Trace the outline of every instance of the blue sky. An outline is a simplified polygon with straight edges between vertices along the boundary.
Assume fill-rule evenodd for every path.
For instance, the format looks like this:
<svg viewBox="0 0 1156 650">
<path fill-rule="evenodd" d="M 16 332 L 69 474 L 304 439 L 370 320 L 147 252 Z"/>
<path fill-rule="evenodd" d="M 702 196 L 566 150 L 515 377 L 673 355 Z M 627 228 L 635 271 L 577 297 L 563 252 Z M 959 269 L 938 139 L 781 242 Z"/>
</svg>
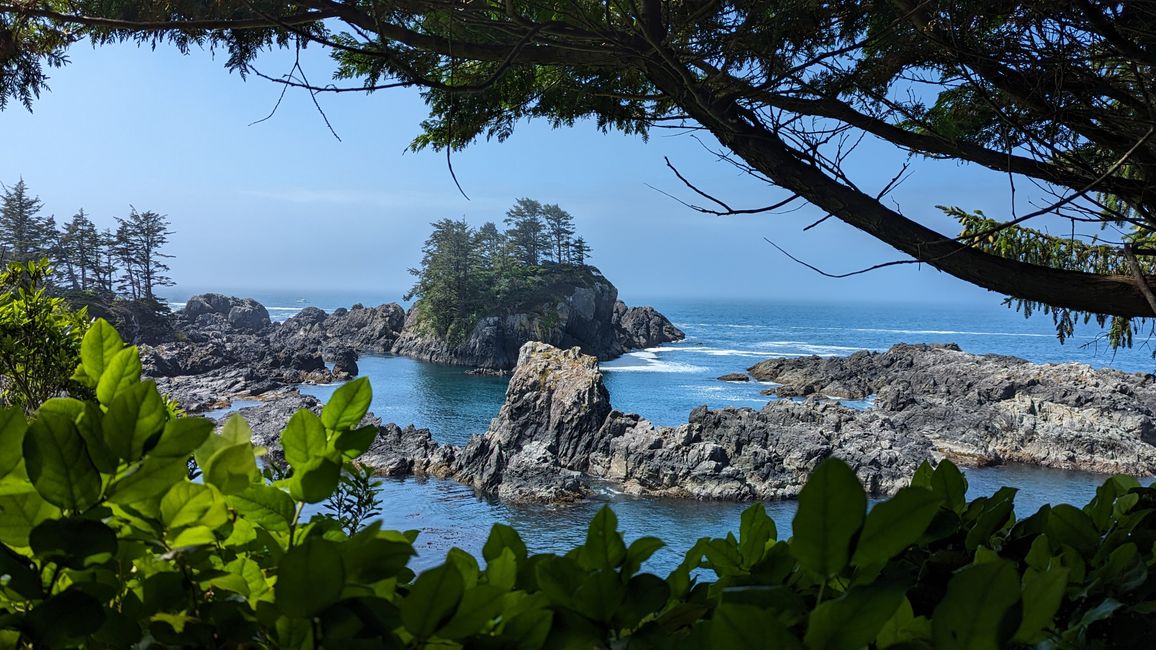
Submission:
<svg viewBox="0 0 1156 650">
<path fill-rule="evenodd" d="M 341 141 L 331 135 L 305 92 L 291 90 L 272 119 L 249 126 L 270 112 L 281 88 L 257 78 L 245 82 L 223 70 L 221 55 L 197 50 L 185 57 L 169 48 L 78 46 L 71 52 L 71 65 L 52 71 L 51 88 L 29 112 L 13 104 L 0 117 L 7 155 L 0 157 L 0 180 L 9 185 L 22 176 L 60 222 L 82 207 L 102 226 L 135 207 L 167 214 L 173 224 L 171 274 L 183 289 L 320 291 L 337 286 L 368 297 L 399 295 L 412 283 L 406 269 L 416 265 L 431 221 L 447 217 L 497 221 L 518 196 L 559 204 L 572 213 L 594 252 L 592 260 L 617 286 L 626 301 L 665 297 L 847 301 L 962 302 L 998 305 L 1000 298 L 928 268 L 902 266 L 848 279 L 827 279 L 788 260 L 764 241 L 767 237 L 803 259 L 835 273 L 898 258 L 892 249 L 833 219 L 804 234 L 801 229 L 823 215 L 809 206 L 788 214 L 717 218 L 694 213 L 646 185 L 691 198 L 662 162 L 667 155 L 691 180 L 737 207 L 758 207 L 783 196 L 720 161 L 690 136 L 656 131 L 650 140 L 598 132 L 590 123 L 555 131 L 543 123 L 523 124 L 507 143 L 482 142 L 454 156 L 454 169 L 471 201 L 457 193 L 443 154 L 404 152 L 425 113 L 417 92 L 405 90 L 323 96 L 319 98 Z M 956 230 L 933 206 L 947 203 L 999 215 L 1009 208 L 1005 178 L 953 163 L 916 162 L 913 175 L 893 196 L 907 214 L 951 233 Z M 853 177 L 862 187 L 882 187 L 903 159 L 888 146 L 867 142 L 853 162 Z M 302 59 L 313 81 L 325 79 L 331 66 L 319 51 Z M 270 75 L 286 72 L 292 62 L 283 52 L 265 56 L 258 67 Z"/>
</svg>

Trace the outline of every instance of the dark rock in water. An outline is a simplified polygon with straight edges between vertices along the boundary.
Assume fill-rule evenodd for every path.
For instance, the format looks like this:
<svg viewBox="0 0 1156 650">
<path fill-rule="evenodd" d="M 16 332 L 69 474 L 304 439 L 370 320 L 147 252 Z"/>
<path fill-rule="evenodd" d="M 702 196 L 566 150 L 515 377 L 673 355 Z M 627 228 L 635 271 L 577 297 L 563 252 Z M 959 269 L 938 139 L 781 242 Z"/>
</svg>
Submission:
<svg viewBox="0 0 1156 650">
<path fill-rule="evenodd" d="M 729 373 L 718 377 L 719 380 L 729 382 L 748 382 L 751 378 L 745 373 Z"/>
<path fill-rule="evenodd" d="M 333 364 L 333 374 L 339 378 L 351 378 L 357 376 L 359 369 L 357 363 L 358 354 L 351 348 L 347 347 L 340 347 L 342 348 L 333 349 L 329 352 L 330 358 Z"/>
<path fill-rule="evenodd" d="M 509 376 L 513 373 L 509 370 L 488 368 L 474 368 L 466 371 L 464 374 L 474 376 L 483 376 L 502 377 Z"/>
<path fill-rule="evenodd" d="M 644 349 L 664 343 L 679 341 L 685 338 L 685 334 L 671 323 L 666 317 L 650 306 L 628 307 L 621 301 L 616 301 L 614 309 L 614 322 L 619 342 L 626 349 Z"/>
<path fill-rule="evenodd" d="M 365 455 L 358 459 L 359 463 L 372 467 L 380 473 L 387 476 L 428 475 L 444 478 L 452 473 L 458 448 L 449 445 L 441 446 L 434 442 L 428 429 L 417 429 L 412 425 L 402 428 L 390 422 L 381 427 L 378 437 Z"/>
<path fill-rule="evenodd" d="M 511 500 L 570 500 L 584 495 L 587 489 L 580 473 L 587 469 L 591 450 L 601 445 L 598 432 L 612 407 L 594 358 L 581 354 L 577 348 L 563 351 L 543 343 L 529 342 L 522 347 L 519 362 L 508 387 L 506 401 L 486 434 L 473 437 L 460 452 L 454 476 L 478 489 Z"/>
<path fill-rule="evenodd" d="M 330 315 L 315 307 L 308 307 L 279 325 L 269 338 L 273 344 L 292 349 L 307 349 L 323 351 L 336 348 L 349 348 L 360 354 L 383 354 L 389 352 L 401 331 L 405 321 L 405 311 L 397 304 L 391 303 L 377 307 L 348 310 L 340 308 Z"/>
<path fill-rule="evenodd" d="M 195 295 L 189 299 L 183 309 L 177 312 L 177 318 L 185 330 L 190 329 L 190 325 L 195 324 L 196 329 L 224 331 L 233 330 L 245 332 L 259 332 L 268 328 L 271 324 L 268 312 L 262 304 L 250 298 L 237 298 L 214 293 Z"/>
<path fill-rule="evenodd" d="M 683 339 L 685 335 L 653 308 L 628 308 L 617 298 L 618 290 L 595 269 L 559 267 L 546 274 L 532 296 L 507 313 L 481 317 L 463 340 L 452 342 L 430 332 L 414 309 L 409 312 L 401 334 L 392 348 L 393 353 L 425 361 L 487 369 L 511 369 L 518 362 L 520 346 L 529 341 L 542 341 L 561 348 L 579 347 L 584 352 L 606 361 L 630 350 Z"/>
<path fill-rule="evenodd" d="M 771 499 L 796 497 L 811 471 L 826 457 L 836 456 L 850 464 L 872 496 L 891 494 L 906 484 L 920 463 L 948 457 L 968 465 L 1019 462 L 1064 468 L 1143 475 L 1156 474 L 1156 378 L 1088 368 L 1082 365 L 1043 366 L 1008 357 L 982 357 L 963 353 L 953 346 L 897 346 L 887 353 L 858 353 L 842 360 L 809 358 L 761 363 L 750 371 L 757 378 L 784 383 L 785 392 L 813 395 L 803 401 L 777 400 L 760 410 L 695 408 L 684 426 L 656 427 L 641 417 L 612 410 L 595 358 L 537 343 L 524 345 L 501 411 L 486 434 L 473 437 L 463 449 L 381 438 L 377 454 L 405 459 L 389 466 L 444 466 L 452 454 L 454 478 L 507 500 L 566 501 L 587 495 L 592 478 L 618 482 L 630 493 L 706 499 Z M 856 411 L 820 396 L 833 393 L 850 398 L 876 394 L 875 408 Z"/>
</svg>

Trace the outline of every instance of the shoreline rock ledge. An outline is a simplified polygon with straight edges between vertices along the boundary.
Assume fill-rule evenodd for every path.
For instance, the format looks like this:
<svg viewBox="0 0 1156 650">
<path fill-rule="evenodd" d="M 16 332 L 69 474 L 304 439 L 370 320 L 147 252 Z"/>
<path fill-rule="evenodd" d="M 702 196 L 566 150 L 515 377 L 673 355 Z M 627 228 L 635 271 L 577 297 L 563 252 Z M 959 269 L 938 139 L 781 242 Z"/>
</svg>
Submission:
<svg viewBox="0 0 1156 650">
<path fill-rule="evenodd" d="M 453 478 L 499 498 L 515 501 L 575 501 L 593 492 L 599 482 L 613 482 L 632 494 L 720 500 L 783 499 L 797 496 L 810 472 L 827 456 L 837 456 L 850 464 L 872 496 L 888 495 L 906 485 L 919 463 L 949 458 L 967 465 L 1019 462 L 1062 468 L 1149 475 L 1156 474 L 1156 448 L 1152 440 L 1156 384 L 1151 377 L 1095 370 L 1076 364 L 1042 366 L 1007 357 L 980 357 L 942 346 L 897 346 L 872 363 L 908 370 L 956 364 L 970 375 L 971 387 L 982 392 L 1012 382 L 1012 387 L 989 393 L 1007 408 L 978 408 L 974 402 L 944 400 L 960 393 L 931 381 L 891 384 L 877 378 L 870 385 L 879 395 L 876 408 L 856 410 L 826 399 L 774 400 L 760 410 L 694 408 L 685 424 L 675 427 L 655 426 L 640 416 L 613 409 L 595 359 L 574 348 L 565 351 L 543 343 L 523 344 L 501 411 L 485 434 L 475 436 L 463 447 L 434 444 L 428 431 L 387 425 L 363 462 L 387 474 L 427 474 Z M 832 369 L 832 360 L 799 359 L 775 372 L 788 389 L 817 368 Z M 1030 377 L 1056 374 L 1056 381 L 1030 384 Z M 932 403 L 927 409 L 915 408 L 921 390 Z M 1050 401 L 1029 391 L 1046 385 Z M 768 376 L 765 366 L 751 374 Z"/>
</svg>

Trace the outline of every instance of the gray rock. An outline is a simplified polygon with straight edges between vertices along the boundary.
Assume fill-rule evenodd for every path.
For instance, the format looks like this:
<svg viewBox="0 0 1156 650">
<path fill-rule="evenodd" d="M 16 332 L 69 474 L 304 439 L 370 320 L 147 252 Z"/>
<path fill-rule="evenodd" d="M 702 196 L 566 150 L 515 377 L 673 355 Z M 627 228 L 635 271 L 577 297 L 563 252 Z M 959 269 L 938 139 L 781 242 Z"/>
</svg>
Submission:
<svg viewBox="0 0 1156 650">
<path fill-rule="evenodd" d="M 746 373 L 728 373 L 717 378 L 721 381 L 732 382 L 747 382 L 751 379 Z"/>
</svg>

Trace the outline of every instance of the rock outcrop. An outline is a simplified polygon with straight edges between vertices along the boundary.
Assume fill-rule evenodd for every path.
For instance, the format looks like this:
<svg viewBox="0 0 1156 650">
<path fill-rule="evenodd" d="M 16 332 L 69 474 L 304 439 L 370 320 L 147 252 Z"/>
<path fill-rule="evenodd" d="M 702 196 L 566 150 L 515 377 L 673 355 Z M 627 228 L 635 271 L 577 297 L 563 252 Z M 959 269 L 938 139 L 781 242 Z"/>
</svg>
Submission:
<svg viewBox="0 0 1156 650">
<path fill-rule="evenodd" d="M 158 386 L 191 413 L 226 405 L 234 398 L 261 397 L 271 391 L 303 383 L 324 383 L 343 380 L 358 375 L 357 355 L 387 353 L 400 333 L 405 313 L 397 303 L 370 308 L 339 309 L 330 314 L 311 306 L 283 323 L 271 322 L 266 308 L 254 300 L 210 293 L 194 296 L 174 316 L 176 340 L 140 347 L 144 374 L 157 380 Z"/>
<path fill-rule="evenodd" d="M 423 322 L 420 310 L 411 309 L 402 332 L 392 349 L 393 353 L 425 361 L 489 370 L 510 370 L 516 365 L 522 345 L 531 341 L 545 342 L 560 348 L 578 347 L 585 353 L 603 360 L 612 359 L 631 349 L 644 348 L 683 339 L 685 335 L 660 313 L 650 307 L 629 308 L 619 300 L 617 288 L 593 268 L 558 268 L 547 274 L 531 296 L 523 297 L 504 311 L 479 318 L 467 335 L 461 341 L 450 341 L 429 331 Z"/>
<path fill-rule="evenodd" d="M 796 497 L 810 472 L 825 458 L 835 455 L 849 463 L 872 495 L 889 495 L 907 483 L 920 462 L 948 457 L 968 465 L 1013 462 L 1094 471 L 1156 475 L 1156 447 L 1153 440 L 1156 381 L 1151 376 L 1131 375 L 1074 364 L 1047 367 L 1008 357 L 968 355 L 951 346 L 897 346 L 886 353 L 858 353 L 842 360 L 810 358 L 764 362 L 749 370 L 758 380 L 779 382 L 784 395 L 808 394 L 805 400 L 774 400 L 760 410 L 698 408 L 678 427 L 655 426 L 641 417 L 613 410 L 594 357 L 540 343 L 524 345 L 501 411 L 485 434 L 473 437 L 464 448 L 435 445 L 419 430 L 392 430 L 379 438 L 376 453 L 391 470 L 445 474 L 506 500 L 576 500 L 591 491 L 596 480 L 611 481 L 636 494 L 736 500 Z M 875 409 L 856 410 L 819 396 L 861 398 L 877 394 Z"/>
<path fill-rule="evenodd" d="M 928 438 L 936 452 L 967 464 L 1029 463 L 1064 469 L 1144 475 L 1156 474 L 1156 377 L 1149 374 L 1129 374 L 1109 369 L 1094 369 L 1081 363 L 1035 364 L 1011 356 L 967 354 L 954 345 L 899 345 L 883 353 L 861 351 L 843 359 L 810 357 L 766 360 L 748 369 L 755 379 L 783 384 L 773 390 L 780 397 L 808 395 L 855 399 L 876 396 L 872 412 L 884 415 L 900 427 Z"/>
</svg>

